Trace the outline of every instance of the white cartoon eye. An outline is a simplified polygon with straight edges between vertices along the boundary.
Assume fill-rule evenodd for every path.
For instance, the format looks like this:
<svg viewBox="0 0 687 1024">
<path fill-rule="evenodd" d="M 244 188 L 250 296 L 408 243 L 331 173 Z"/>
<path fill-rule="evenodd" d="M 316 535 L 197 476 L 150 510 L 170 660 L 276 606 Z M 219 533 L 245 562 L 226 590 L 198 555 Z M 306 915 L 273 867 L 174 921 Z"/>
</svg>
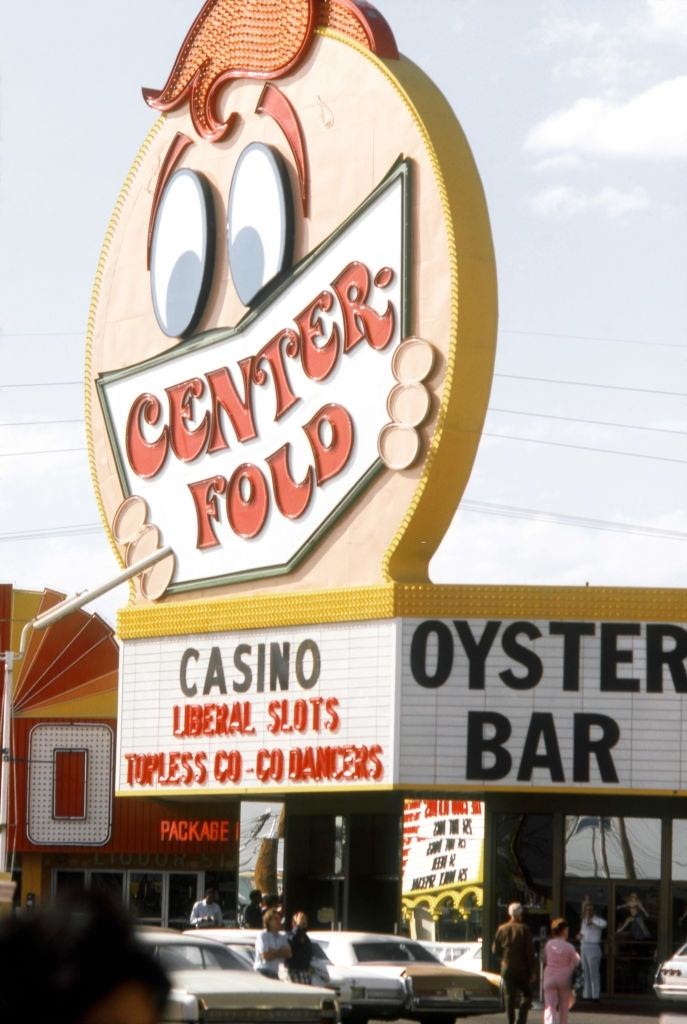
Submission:
<svg viewBox="0 0 687 1024">
<path fill-rule="evenodd" d="M 239 157 L 230 186 L 227 217 L 228 255 L 231 273 L 238 296 L 244 305 L 249 305 L 261 289 L 290 264 L 292 259 L 293 207 L 286 164 L 278 153 L 264 144 L 254 143 L 245 148 Z"/>
<path fill-rule="evenodd" d="M 203 176 L 186 168 L 174 173 L 166 186 L 155 218 L 151 254 L 151 287 L 154 310 L 158 323 L 165 334 L 171 337 L 181 336 L 194 328 L 203 310 L 212 275 L 214 260 L 215 228 L 213 203 L 209 185 Z"/>
</svg>

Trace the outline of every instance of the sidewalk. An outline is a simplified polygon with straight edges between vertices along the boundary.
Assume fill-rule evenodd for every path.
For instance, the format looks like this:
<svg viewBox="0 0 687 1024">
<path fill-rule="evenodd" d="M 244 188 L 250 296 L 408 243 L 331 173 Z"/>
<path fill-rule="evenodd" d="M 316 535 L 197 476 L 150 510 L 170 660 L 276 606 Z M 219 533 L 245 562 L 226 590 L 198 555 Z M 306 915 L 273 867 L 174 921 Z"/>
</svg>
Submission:
<svg viewBox="0 0 687 1024">
<path fill-rule="evenodd" d="M 579 1001 L 569 1013 L 570 1024 L 625 1024 L 629 1021 L 633 1024 L 687 1024 L 687 1007 L 672 1007 L 661 1004 L 653 997 L 631 1001 L 618 998 L 602 999 L 600 1003 Z M 472 1018 L 476 1024 L 505 1024 L 505 1014 L 501 1012 Z M 543 1005 L 536 1002 L 529 1014 L 528 1024 L 543 1024 Z"/>
</svg>

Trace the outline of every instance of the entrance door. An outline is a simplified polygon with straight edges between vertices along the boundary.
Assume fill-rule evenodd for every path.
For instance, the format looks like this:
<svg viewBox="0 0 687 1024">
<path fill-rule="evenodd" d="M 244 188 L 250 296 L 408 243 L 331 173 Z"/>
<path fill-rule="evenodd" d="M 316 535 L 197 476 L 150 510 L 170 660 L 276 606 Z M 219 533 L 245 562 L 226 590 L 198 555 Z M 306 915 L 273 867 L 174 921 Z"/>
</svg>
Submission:
<svg viewBox="0 0 687 1024">
<path fill-rule="evenodd" d="M 577 944 L 583 903 L 588 901 L 594 904 L 595 915 L 606 921 L 606 927 L 603 931 L 601 973 L 601 991 L 612 995 L 629 994 L 651 994 L 656 963 L 659 893 L 658 882 L 577 880 L 566 882 L 565 916 L 570 926 L 570 939 Z"/>
</svg>

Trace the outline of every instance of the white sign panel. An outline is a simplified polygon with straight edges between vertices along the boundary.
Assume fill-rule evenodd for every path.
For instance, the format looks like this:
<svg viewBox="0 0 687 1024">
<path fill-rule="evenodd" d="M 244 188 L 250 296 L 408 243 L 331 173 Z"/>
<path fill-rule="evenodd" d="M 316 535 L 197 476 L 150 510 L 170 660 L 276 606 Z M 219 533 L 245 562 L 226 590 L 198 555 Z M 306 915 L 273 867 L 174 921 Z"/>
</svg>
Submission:
<svg viewBox="0 0 687 1024">
<path fill-rule="evenodd" d="M 148 362 L 103 376 L 98 384 L 124 492 L 145 499 L 150 517 L 177 558 L 171 590 L 252 575 L 265 576 L 288 570 L 381 467 L 377 439 L 389 419 L 386 401 L 395 384 L 391 360 L 403 334 L 405 257 L 404 242 L 406 167 L 401 164 L 344 228 L 306 260 L 274 297 L 231 330 L 215 330 Z"/>
<path fill-rule="evenodd" d="M 392 778 L 396 713 L 393 682 L 396 675 L 395 623 L 386 621 L 319 626 L 309 626 L 123 642 L 121 658 L 117 769 L 117 793 L 240 792 L 246 790 L 390 785 Z"/>
<path fill-rule="evenodd" d="M 687 790 L 687 763 L 682 755 L 687 724 L 687 627 L 683 624 L 620 622 L 461 620 L 403 620 L 399 784 L 535 788 Z"/>
<path fill-rule="evenodd" d="M 406 800 L 404 806 L 403 843 L 403 871 L 402 892 L 406 894 L 448 886 L 453 888 L 475 881 L 481 882 L 484 838 L 484 812 L 482 801 L 449 799 Z"/>
</svg>

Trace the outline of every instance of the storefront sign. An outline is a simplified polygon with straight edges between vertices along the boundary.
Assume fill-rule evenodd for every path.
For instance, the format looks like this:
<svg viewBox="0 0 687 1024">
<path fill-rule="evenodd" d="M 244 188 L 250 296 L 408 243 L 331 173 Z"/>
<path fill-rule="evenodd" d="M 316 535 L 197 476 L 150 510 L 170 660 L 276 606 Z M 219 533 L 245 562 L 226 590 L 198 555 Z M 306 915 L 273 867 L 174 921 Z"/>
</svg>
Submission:
<svg viewBox="0 0 687 1024">
<path fill-rule="evenodd" d="M 118 792 L 227 791 L 329 787 L 428 786 L 483 788 L 570 788 L 673 791 L 687 788 L 687 768 L 681 769 L 683 721 L 687 715 L 687 626 L 673 623 L 400 619 L 380 621 L 123 642 L 118 765 Z"/>
<path fill-rule="evenodd" d="M 391 783 L 395 715 L 393 695 L 395 626 L 390 622 L 285 629 L 124 643 L 122 653 L 122 680 L 118 734 L 118 793 L 227 792 L 266 789 L 372 786 Z"/>
<path fill-rule="evenodd" d="M 454 890 L 473 882 L 481 882 L 484 839 L 484 822 L 483 803 L 474 800 L 436 799 L 432 800 L 406 800 L 404 804 L 403 845 L 403 869 L 402 892 L 407 894 L 447 887 Z"/>
<path fill-rule="evenodd" d="M 183 591 L 202 597 L 255 594 L 268 578 L 273 591 L 291 593 L 425 578 L 428 562 L 450 521 L 468 477 L 488 403 L 496 336 L 496 275 L 486 204 L 471 152 L 452 111 L 429 79 L 397 50 L 391 29 L 369 2 L 350 0 L 206 0 L 160 89 L 144 89 L 146 102 L 162 115 L 145 140 L 115 208 L 96 276 L 87 343 L 87 430 L 95 489 L 105 525 L 120 561 L 130 564 L 164 547 L 172 550 L 136 582 L 135 605 L 162 600 L 171 620 L 179 610 L 167 597 Z"/>
<path fill-rule="evenodd" d="M 643 789 L 672 791 L 687 788 L 687 771 L 681 764 L 683 725 L 687 712 L 687 627 L 678 624 L 625 622 L 457 620 L 404 621 L 400 743 L 400 783 L 502 786 Z M 438 759 L 422 738 L 430 732 L 442 757 Z"/>
<path fill-rule="evenodd" d="M 217 842 L 228 843 L 230 836 L 231 822 L 226 820 L 211 820 L 163 819 L 160 823 L 160 841 L 165 842 L 179 842 L 184 843 L 207 842 Z"/>
</svg>

